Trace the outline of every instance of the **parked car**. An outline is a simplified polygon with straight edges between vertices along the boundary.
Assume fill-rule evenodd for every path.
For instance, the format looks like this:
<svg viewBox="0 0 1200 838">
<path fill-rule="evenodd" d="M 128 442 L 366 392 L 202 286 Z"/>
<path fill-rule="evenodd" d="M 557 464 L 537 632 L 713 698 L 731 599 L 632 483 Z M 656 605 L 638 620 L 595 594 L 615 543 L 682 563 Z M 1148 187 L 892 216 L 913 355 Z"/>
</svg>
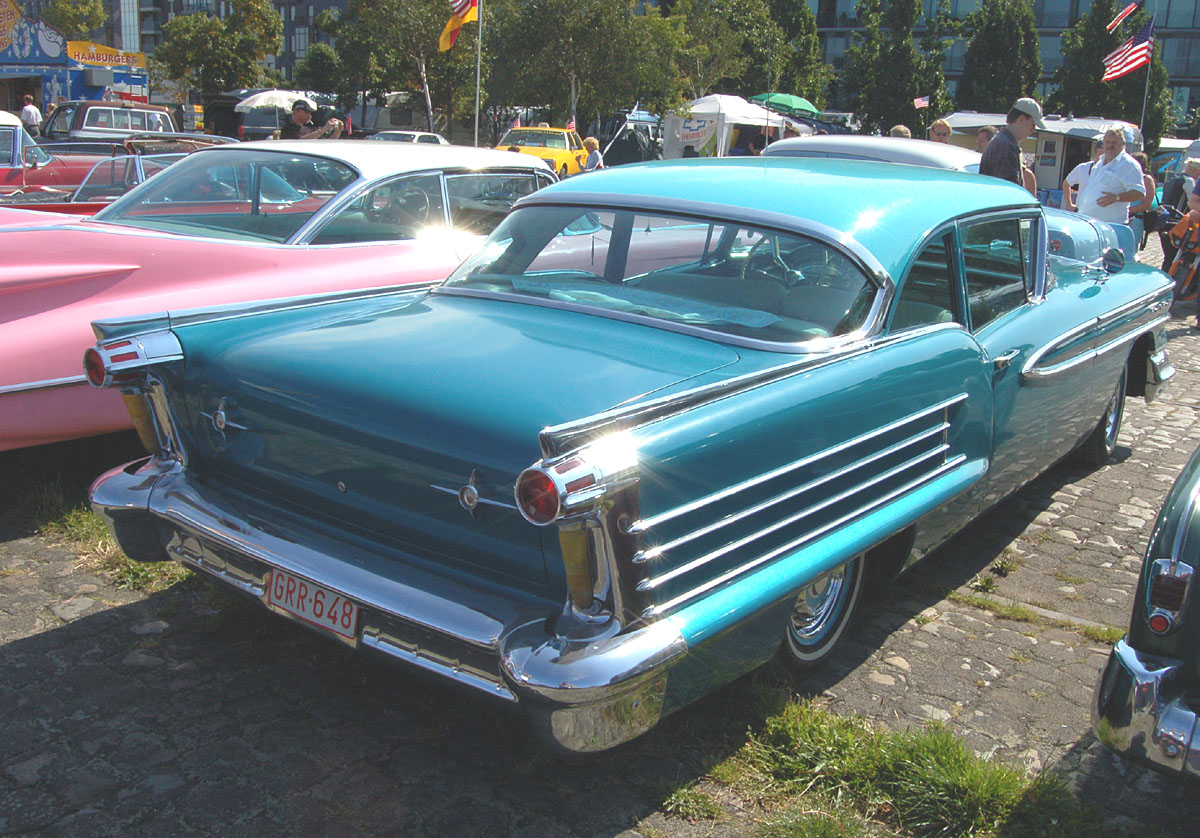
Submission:
<svg viewBox="0 0 1200 838">
<path fill-rule="evenodd" d="M 47 189 L 68 190 L 76 187 L 96 163 L 110 156 L 112 152 L 69 154 L 54 153 L 39 146 L 28 133 L 19 118 L 0 110 L 0 195 L 15 193 L 31 193 Z"/>
<path fill-rule="evenodd" d="M 388 147 L 351 141 L 293 142 L 223 145 L 193 153 L 89 218 L 14 209 L 0 211 L 0 245 L 8 256 L 0 285 L 0 308 L 5 317 L 0 348 L 0 451 L 128 428 L 131 422 L 118 397 L 88 388 L 77 359 L 92 340 L 89 321 L 122 313 L 225 304 L 273 297 L 440 280 L 481 243 L 517 198 L 555 180 L 548 167 L 533 158 L 487 150 L 425 146 Z"/>
<path fill-rule="evenodd" d="M 578 135 L 574 129 L 521 127 L 508 129 L 495 148 L 502 149 L 517 148 L 520 152 L 541 158 L 547 162 L 561 178 L 582 172 L 586 163 L 587 154 Z"/>
<path fill-rule="evenodd" d="M 41 142 L 46 143 L 123 139 L 132 134 L 150 131 L 179 132 L 172 110 L 165 106 L 128 101 L 106 101 L 74 100 L 61 103 L 41 125 Z"/>
<path fill-rule="evenodd" d="M 921 140 L 863 135 L 813 135 L 785 139 L 769 144 L 763 152 L 764 156 L 820 157 L 882 161 L 960 170 L 978 173 L 981 155 L 976 151 L 944 143 Z"/>
<path fill-rule="evenodd" d="M 79 215 L 92 215 L 148 178 L 197 149 L 233 141 L 223 137 L 200 135 L 154 133 L 132 136 L 116 147 L 124 153 L 103 159 L 94 165 L 77 187 L 58 188 L 44 187 L 0 194 L 0 207 L 18 207 Z"/>
<path fill-rule="evenodd" d="M 1171 775 L 1200 779 L 1200 739 L 1195 735 L 1200 694 L 1200 617 L 1195 597 L 1200 511 L 1200 448 L 1183 469 L 1164 502 L 1151 533 L 1140 576 L 1128 633 L 1115 645 L 1097 684 L 1092 707 L 1096 736 L 1121 755 Z"/>
<path fill-rule="evenodd" d="M 173 557 L 241 590 L 283 616 L 523 708 L 546 739 L 573 751 L 599 751 L 637 735 L 666 715 L 777 655 L 801 672 L 828 660 L 864 601 L 864 578 L 886 578 L 1072 451 L 1098 464 L 1114 451 L 1126 394 L 1152 399 L 1173 373 L 1163 349 L 1172 285 L 1163 273 L 1108 252 L 1101 266 L 1049 254 L 1044 210 L 1017 185 L 956 172 L 851 161 L 732 158 L 631 165 L 559 184 L 522 199 L 481 248 L 438 287 L 115 319 L 93 324 L 100 342 L 85 357 L 90 381 L 131 398 L 155 453 L 99 477 L 91 497 L 129 557 L 149 562 Z"/>
<path fill-rule="evenodd" d="M 450 144 L 441 134 L 417 131 L 397 131 L 389 130 L 376 132 L 370 135 L 367 139 L 375 140 L 443 145 Z"/>
</svg>

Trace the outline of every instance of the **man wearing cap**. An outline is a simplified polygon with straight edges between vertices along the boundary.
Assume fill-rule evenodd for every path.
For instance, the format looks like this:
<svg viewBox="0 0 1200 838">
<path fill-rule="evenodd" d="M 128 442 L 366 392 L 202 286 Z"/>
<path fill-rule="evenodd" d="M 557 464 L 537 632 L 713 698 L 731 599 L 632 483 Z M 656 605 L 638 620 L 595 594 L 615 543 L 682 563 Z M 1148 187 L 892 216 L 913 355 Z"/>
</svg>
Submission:
<svg viewBox="0 0 1200 838">
<path fill-rule="evenodd" d="M 342 122 L 335 118 L 329 119 L 323 126 L 317 127 L 312 125 L 312 117 L 315 109 L 306 99 L 297 99 L 292 105 L 292 120 L 280 130 L 280 139 L 306 139 L 337 138 L 341 135 L 343 126 Z"/>
<path fill-rule="evenodd" d="M 1032 98 L 1025 97 L 1017 100 L 1007 115 L 1007 123 L 988 144 L 982 153 L 979 173 L 1007 180 L 1023 186 L 1020 142 L 1033 134 L 1036 129 L 1046 129 L 1040 105 Z"/>
</svg>

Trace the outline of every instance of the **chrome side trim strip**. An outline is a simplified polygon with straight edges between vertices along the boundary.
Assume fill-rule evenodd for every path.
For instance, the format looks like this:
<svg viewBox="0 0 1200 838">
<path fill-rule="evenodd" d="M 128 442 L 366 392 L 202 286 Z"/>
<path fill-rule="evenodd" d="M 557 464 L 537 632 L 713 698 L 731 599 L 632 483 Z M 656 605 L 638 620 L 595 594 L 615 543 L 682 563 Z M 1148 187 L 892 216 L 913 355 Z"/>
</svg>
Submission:
<svg viewBox="0 0 1200 838">
<path fill-rule="evenodd" d="M 1169 320 L 1169 315 L 1163 315 L 1145 324 L 1137 324 L 1125 333 L 1098 347 L 1055 365 L 1038 369 L 1033 368 L 1041 357 L 1053 350 L 1061 340 L 1056 339 L 1031 356 L 1022 369 L 1021 376 L 1030 381 L 1040 381 L 1070 370 L 1133 341 L 1149 330 L 1156 328 Z"/>
<path fill-rule="evenodd" d="M 632 559 L 635 563 L 649 561 L 668 551 L 764 510 L 784 501 L 794 498 L 826 483 L 849 474 L 925 439 L 944 435 L 950 424 L 944 422 L 937 426 L 812 480 L 727 517 L 723 517 L 709 525 L 647 550 L 639 551 Z M 939 450 L 946 451 L 949 446 L 943 442 Z"/>
<path fill-rule="evenodd" d="M 632 523 L 628 529 L 629 533 L 638 533 L 652 528 L 681 515 L 688 513 L 775 478 L 795 469 L 800 468 L 897 429 L 925 417 L 950 408 L 967 400 L 967 393 L 960 393 L 953 397 L 812 455 L 807 456 L 763 474 L 654 516 Z M 943 423 L 938 430 L 948 430 L 949 424 Z"/>
<path fill-rule="evenodd" d="M 915 479 L 862 507 L 794 540 L 731 570 L 664 603 L 658 604 L 646 610 L 643 615 L 647 619 L 660 617 L 667 612 L 696 597 L 785 554 L 854 519 L 882 506 L 925 483 L 929 482 L 965 463 L 968 458 L 964 455 L 958 455 L 936 469 Z"/>
<path fill-rule="evenodd" d="M 11 385 L 0 385 L 0 395 L 4 395 L 39 390 L 52 389 L 88 383 L 86 375 L 81 375 L 31 382 L 27 382 Z"/>
<path fill-rule="evenodd" d="M 949 446 L 943 445 L 915 457 L 871 479 L 823 500 L 779 521 L 686 563 L 656 576 L 651 576 L 639 583 L 639 590 L 651 590 L 668 581 L 787 526 L 797 522 L 867 489 L 914 466 L 945 453 Z M 858 517 L 857 511 L 844 516 L 841 520 Z M 819 533 L 827 528 L 819 528 Z"/>
</svg>

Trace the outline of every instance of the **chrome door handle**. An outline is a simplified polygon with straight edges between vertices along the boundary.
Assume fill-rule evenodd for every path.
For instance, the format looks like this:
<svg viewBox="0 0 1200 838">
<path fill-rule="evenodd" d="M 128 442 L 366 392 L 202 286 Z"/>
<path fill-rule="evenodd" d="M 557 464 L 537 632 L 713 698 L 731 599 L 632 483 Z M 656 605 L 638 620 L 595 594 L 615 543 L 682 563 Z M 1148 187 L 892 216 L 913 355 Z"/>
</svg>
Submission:
<svg viewBox="0 0 1200 838">
<path fill-rule="evenodd" d="M 995 371 L 999 371 L 1007 368 L 1011 363 L 1020 353 L 1018 349 L 1013 349 L 993 359 L 993 366 Z"/>
</svg>

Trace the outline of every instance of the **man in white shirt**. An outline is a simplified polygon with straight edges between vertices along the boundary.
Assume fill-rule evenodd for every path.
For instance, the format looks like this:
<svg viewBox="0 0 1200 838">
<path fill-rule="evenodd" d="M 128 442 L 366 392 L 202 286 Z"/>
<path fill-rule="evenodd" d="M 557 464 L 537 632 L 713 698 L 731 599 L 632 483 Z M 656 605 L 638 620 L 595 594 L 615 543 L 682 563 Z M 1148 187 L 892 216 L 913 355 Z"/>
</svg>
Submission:
<svg viewBox="0 0 1200 838">
<path fill-rule="evenodd" d="M 24 106 L 20 114 L 21 120 L 26 130 L 31 136 L 35 137 L 39 136 L 40 130 L 40 126 L 43 117 L 40 111 L 33 102 L 33 96 L 29 94 L 24 94 Z"/>
<path fill-rule="evenodd" d="M 1092 169 L 1103 152 L 1102 139 L 1097 139 L 1094 147 L 1092 156 L 1090 160 L 1086 160 L 1074 167 L 1064 180 L 1062 186 L 1062 208 L 1071 211 L 1077 211 L 1076 195 L 1081 191 L 1088 180 Z"/>
<path fill-rule="evenodd" d="M 1105 132 L 1103 140 L 1104 155 L 1094 164 L 1086 183 L 1081 187 L 1078 199 L 1078 208 L 1080 213 L 1100 220 L 1123 224 L 1128 224 L 1130 204 L 1140 202 L 1144 196 L 1143 173 L 1140 165 L 1125 150 L 1125 139 L 1121 128 L 1114 127 Z"/>
</svg>

